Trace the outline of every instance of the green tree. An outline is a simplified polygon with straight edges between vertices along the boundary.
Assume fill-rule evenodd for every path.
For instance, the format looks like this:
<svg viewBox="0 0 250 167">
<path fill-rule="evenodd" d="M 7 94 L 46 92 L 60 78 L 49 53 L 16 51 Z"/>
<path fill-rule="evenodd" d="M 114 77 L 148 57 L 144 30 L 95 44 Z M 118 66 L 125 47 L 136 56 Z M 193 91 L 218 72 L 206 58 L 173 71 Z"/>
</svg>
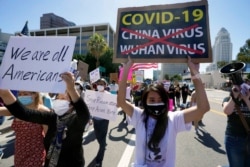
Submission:
<svg viewBox="0 0 250 167">
<path fill-rule="evenodd" d="M 169 80 L 170 78 L 171 77 L 167 74 L 165 74 L 164 77 L 165 80 Z"/>
<path fill-rule="evenodd" d="M 237 60 L 242 62 L 249 63 L 250 63 L 250 39 L 247 39 L 246 42 L 243 47 L 240 48 L 240 51 L 237 55 Z"/>
<path fill-rule="evenodd" d="M 182 80 L 182 76 L 175 74 L 177 75 L 175 75 L 171 77 L 170 78 L 171 81 L 178 81 Z"/>
<path fill-rule="evenodd" d="M 85 59 L 85 55 L 75 54 L 73 55 L 73 59 L 84 61 Z"/>
<path fill-rule="evenodd" d="M 105 53 L 101 56 L 99 60 L 100 62 L 100 66 L 104 67 L 106 70 L 106 76 L 109 77 L 109 74 L 112 73 L 118 72 L 118 70 L 119 64 L 115 63 L 112 63 L 113 55 L 113 49 L 109 48 L 107 48 Z"/>
<path fill-rule="evenodd" d="M 92 54 L 88 52 L 86 56 L 85 57 L 84 62 L 88 64 L 89 65 L 88 72 L 88 73 L 92 71 L 96 68 L 96 59 Z"/>
<path fill-rule="evenodd" d="M 101 34 L 95 33 L 90 37 L 90 38 L 88 42 L 87 43 L 87 47 L 90 53 L 94 56 L 95 56 L 96 60 L 96 67 L 98 67 L 100 62 L 99 61 L 100 57 L 106 52 L 108 46 L 104 38 Z"/>
</svg>

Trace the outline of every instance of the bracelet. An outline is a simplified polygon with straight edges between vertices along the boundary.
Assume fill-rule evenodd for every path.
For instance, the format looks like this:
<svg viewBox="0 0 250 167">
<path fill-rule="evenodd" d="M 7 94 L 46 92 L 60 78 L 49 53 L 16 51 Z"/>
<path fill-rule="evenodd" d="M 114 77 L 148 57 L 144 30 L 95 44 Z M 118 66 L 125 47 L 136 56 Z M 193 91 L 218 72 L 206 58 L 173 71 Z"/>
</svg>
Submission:
<svg viewBox="0 0 250 167">
<path fill-rule="evenodd" d="M 200 79 L 200 76 L 198 72 L 197 74 L 193 75 L 191 75 L 191 79 L 193 80 L 198 79 Z"/>
</svg>

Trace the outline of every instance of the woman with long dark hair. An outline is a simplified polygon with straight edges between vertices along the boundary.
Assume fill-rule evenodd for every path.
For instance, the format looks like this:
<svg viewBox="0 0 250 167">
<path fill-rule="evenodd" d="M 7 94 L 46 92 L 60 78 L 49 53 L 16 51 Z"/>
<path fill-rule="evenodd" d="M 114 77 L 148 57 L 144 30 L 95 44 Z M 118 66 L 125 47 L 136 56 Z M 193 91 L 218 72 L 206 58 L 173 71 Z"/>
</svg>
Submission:
<svg viewBox="0 0 250 167">
<path fill-rule="evenodd" d="M 135 161 L 133 164 L 134 167 L 141 167 L 145 166 L 150 167 L 171 167 L 175 166 L 176 141 L 176 137 L 179 132 L 190 130 L 192 125 L 191 123 L 193 120 L 200 119 L 210 108 L 204 87 L 198 73 L 199 73 L 199 64 L 194 64 L 189 56 L 187 62 L 191 73 L 193 82 L 195 86 L 197 95 L 197 105 L 193 107 L 185 109 L 181 111 L 172 112 L 168 112 L 168 97 L 164 88 L 161 84 L 151 85 L 145 89 L 142 98 L 143 110 L 126 101 L 125 95 L 126 93 L 126 82 L 129 70 L 133 63 L 129 56 L 128 61 L 124 66 L 124 69 L 122 79 L 119 84 L 119 88 L 117 100 L 118 104 L 128 116 L 129 123 L 135 127 L 136 131 Z"/>
</svg>

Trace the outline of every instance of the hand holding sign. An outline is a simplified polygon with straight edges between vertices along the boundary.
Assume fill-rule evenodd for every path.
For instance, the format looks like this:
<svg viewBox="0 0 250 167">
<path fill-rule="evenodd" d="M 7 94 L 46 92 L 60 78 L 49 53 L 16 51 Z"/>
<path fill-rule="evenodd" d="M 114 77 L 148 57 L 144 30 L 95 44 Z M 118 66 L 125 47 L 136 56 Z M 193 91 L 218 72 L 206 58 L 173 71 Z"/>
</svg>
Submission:
<svg viewBox="0 0 250 167">
<path fill-rule="evenodd" d="M 60 74 L 66 71 L 70 71 L 70 62 L 71 62 L 76 39 L 76 37 L 27 37 L 23 38 L 19 37 L 11 37 L 8 43 L 5 54 L 3 58 L 2 64 L 0 67 L 0 76 L 1 80 L 0 84 L 0 88 L 3 88 L 17 90 L 36 91 L 40 92 L 63 93 L 65 90 L 65 83 L 61 79 Z"/>
</svg>

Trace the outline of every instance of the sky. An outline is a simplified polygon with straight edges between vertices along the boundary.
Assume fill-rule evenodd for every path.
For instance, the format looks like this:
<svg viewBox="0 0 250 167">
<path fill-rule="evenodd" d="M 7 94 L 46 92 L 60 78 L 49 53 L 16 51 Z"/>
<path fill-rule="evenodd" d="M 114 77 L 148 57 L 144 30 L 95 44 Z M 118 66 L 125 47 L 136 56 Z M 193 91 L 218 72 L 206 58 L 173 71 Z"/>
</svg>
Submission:
<svg viewBox="0 0 250 167">
<path fill-rule="evenodd" d="M 10 33 L 14 34 L 16 32 L 21 31 L 26 21 L 28 21 L 28 26 L 30 30 L 40 30 L 40 17 L 45 13 L 53 13 L 75 23 L 77 25 L 85 25 L 92 24 L 109 23 L 114 30 L 116 30 L 117 14 L 118 8 L 135 7 L 144 6 L 169 4 L 189 2 L 198 0 L 69 0 L 39 0 L 41 1 L 27 0 L 16 0 L 13 2 L 9 0 L 0 0 L 0 28 L 3 33 Z M 208 9 L 211 44 L 213 46 L 217 34 L 223 26 L 230 34 L 231 40 L 233 47 L 233 60 L 235 60 L 240 48 L 245 44 L 246 40 L 250 38 L 250 28 L 249 13 L 250 1 L 248 0 L 231 1 L 227 0 L 208 0 Z M 208 63 L 201 63 L 200 72 L 203 72 Z"/>
</svg>

